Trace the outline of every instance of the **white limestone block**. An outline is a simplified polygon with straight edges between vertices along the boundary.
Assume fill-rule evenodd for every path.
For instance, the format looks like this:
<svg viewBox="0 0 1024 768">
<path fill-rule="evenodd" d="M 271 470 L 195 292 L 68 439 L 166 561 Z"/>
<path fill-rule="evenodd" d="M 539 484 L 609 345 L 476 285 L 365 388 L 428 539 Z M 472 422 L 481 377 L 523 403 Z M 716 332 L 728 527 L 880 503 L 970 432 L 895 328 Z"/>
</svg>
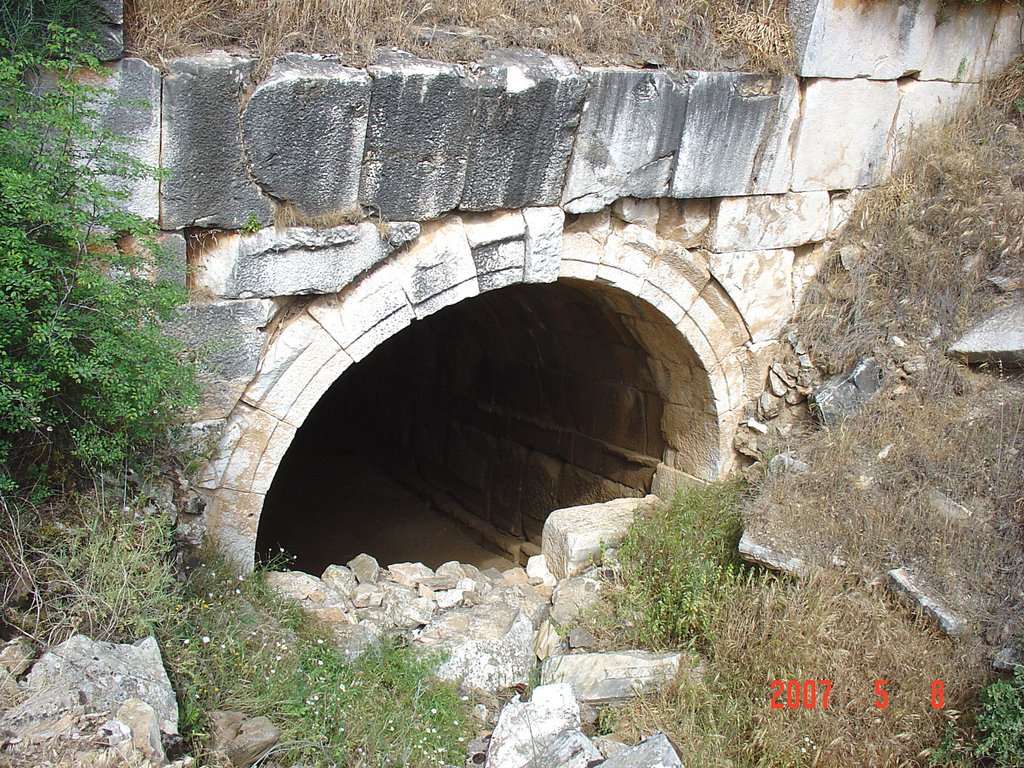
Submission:
<svg viewBox="0 0 1024 768">
<path fill-rule="evenodd" d="M 616 548 L 639 510 L 650 504 L 654 497 L 641 498 L 623 498 L 601 503 L 565 508 L 553 511 L 545 522 L 542 541 L 543 555 L 550 571 L 558 580 L 578 575 L 600 562 L 602 548 Z"/>
<path fill-rule="evenodd" d="M 758 342 L 776 338 L 788 321 L 792 313 L 792 273 L 794 254 L 792 249 L 746 251 L 711 254 L 709 265 L 712 274 L 726 291 L 739 310 L 748 329 L 752 341 Z"/>
<path fill-rule="evenodd" d="M 710 248 L 714 251 L 746 251 L 790 247 L 823 240 L 826 236 L 830 212 L 830 198 L 826 190 L 802 193 L 726 198 L 719 201 L 710 238 Z"/>
<path fill-rule="evenodd" d="M 594 705 L 608 705 L 621 704 L 636 696 L 652 692 L 671 683 L 679 671 L 681 660 L 681 653 L 654 653 L 642 651 L 621 651 L 623 652 L 569 654 L 552 657 L 543 663 L 541 673 L 542 684 L 562 682 L 570 685 L 575 696 L 581 702 Z"/>
</svg>

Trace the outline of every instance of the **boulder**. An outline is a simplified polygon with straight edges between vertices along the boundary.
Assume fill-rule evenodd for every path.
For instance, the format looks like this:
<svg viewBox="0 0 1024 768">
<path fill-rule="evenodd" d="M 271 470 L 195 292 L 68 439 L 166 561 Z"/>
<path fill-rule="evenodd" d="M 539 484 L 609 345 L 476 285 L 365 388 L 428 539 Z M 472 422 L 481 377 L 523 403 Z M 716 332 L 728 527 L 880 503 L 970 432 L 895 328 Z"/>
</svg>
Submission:
<svg viewBox="0 0 1024 768">
<path fill-rule="evenodd" d="M 244 298 L 337 293 L 354 281 L 357 277 L 385 259 L 398 248 L 416 238 L 421 230 L 415 222 L 390 223 L 380 228 L 372 221 L 323 229 L 305 227 L 265 228 L 251 234 L 222 234 L 204 247 L 194 262 L 196 287 L 219 297 Z"/>
<path fill-rule="evenodd" d="M 789 190 L 792 170 L 791 137 L 798 119 L 800 106 L 798 82 L 794 77 L 728 72 L 688 72 L 691 81 L 684 125 L 678 148 L 678 159 L 671 182 L 671 197 L 696 198 L 782 193 Z"/>
<path fill-rule="evenodd" d="M 27 671 L 36 655 L 36 649 L 31 640 L 23 636 L 18 636 L 6 642 L 0 649 L 0 665 L 12 675 L 18 677 Z"/>
<path fill-rule="evenodd" d="M 884 371 L 874 357 L 864 357 L 848 373 L 833 377 L 814 390 L 811 396 L 812 410 L 818 420 L 826 426 L 831 426 L 854 413 L 882 389 L 884 382 Z"/>
<path fill-rule="evenodd" d="M 681 660 L 681 653 L 654 653 L 636 650 L 617 652 L 568 654 L 549 658 L 541 665 L 541 684 L 564 682 L 570 685 L 577 700 L 594 706 L 623 704 L 631 698 L 657 690 L 671 683 L 679 671 Z"/>
<path fill-rule="evenodd" d="M 567 626 L 594 608 L 598 603 L 602 584 L 599 580 L 586 576 L 581 576 L 561 581 L 556 588 L 552 597 L 551 619 L 559 626 Z"/>
<path fill-rule="evenodd" d="M 554 684 L 535 687 L 528 702 L 521 701 L 518 695 L 503 707 L 492 735 L 486 759 L 486 768 L 587 768 L 595 761 L 601 760 L 601 754 L 580 730 L 580 712 L 569 685 Z"/>
<path fill-rule="evenodd" d="M 380 580 L 382 572 L 377 560 L 373 557 L 363 552 L 347 564 L 348 568 L 354 573 L 359 584 L 375 584 Z"/>
<path fill-rule="evenodd" d="M 649 496 L 645 498 L 623 498 L 601 503 L 566 508 L 553 511 L 544 523 L 542 549 L 548 568 L 556 578 L 563 579 L 578 575 L 594 565 L 600 563 L 602 552 L 608 548 L 616 548 L 639 510 L 651 504 L 657 497 Z"/>
<path fill-rule="evenodd" d="M 877 185 L 887 170 L 890 134 L 899 100 L 899 88 L 895 81 L 843 80 L 811 80 L 806 86 L 795 149 L 792 189 L 798 191 L 848 189 Z M 854 113 L 858 119 L 849 119 Z"/>
<path fill-rule="evenodd" d="M 948 349 L 948 355 L 969 364 L 987 364 L 994 367 L 1017 368 L 1024 367 L 1024 302 L 1017 302 L 1007 306 L 991 315 L 968 331 Z"/>
<path fill-rule="evenodd" d="M 406 562 L 389 565 L 387 570 L 392 580 L 397 583 L 405 586 L 414 587 L 426 580 L 434 577 L 434 571 L 422 563 L 412 563 Z"/>
<path fill-rule="evenodd" d="M 347 598 L 329 587 L 317 577 L 302 572 L 269 572 L 267 576 L 267 586 L 284 598 L 298 601 L 301 607 L 321 620 L 332 626 L 352 624 L 356 621 L 350 614 L 350 605 Z"/>
<path fill-rule="evenodd" d="M 209 713 L 211 736 L 210 749 L 214 752 L 223 755 L 234 768 L 248 768 L 261 759 L 277 742 L 281 735 L 280 731 L 267 717 L 248 718 L 240 712 L 222 711 L 215 710 Z"/>
<path fill-rule="evenodd" d="M 133 644 L 117 644 L 95 641 L 83 635 L 77 635 L 48 651 L 34 664 L 22 687 L 28 698 L 3 714 L 0 727 L 14 728 L 35 722 L 57 719 L 63 714 L 82 706 L 87 713 L 116 712 L 128 699 L 137 699 L 152 707 L 158 718 L 159 729 L 164 733 L 176 734 L 178 725 L 178 711 L 176 697 L 164 667 L 158 645 L 154 637 L 147 637 Z"/>
<path fill-rule="evenodd" d="M 169 172 L 161 186 L 161 225 L 165 230 L 195 226 L 240 229 L 254 221 L 264 225 L 271 221 L 271 204 L 251 178 L 243 148 L 239 112 L 244 92 L 248 89 L 254 68 L 254 60 L 218 52 L 171 60 L 163 82 L 162 125 L 162 166 Z"/>
<path fill-rule="evenodd" d="M 364 71 L 347 67 L 324 57 L 289 53 L 277 61 L 268 78 L 257 87 L 248 101 L 242 116 L 243 135 L 254 178 L 267 194 L 294 205 L 302 215 L 313 215 L 347 211 L 357 205 L 370 92 L 370 79 Z"/>
<path fill-rule="evenodd" d="M 321 577 L 322 582 L 328 587 L 347 597 L 351 597 L 358 585 L 358 580 L 355 574 L 351 569 L 341 565 L 331 565 L 326 568 Z"/>
<path fill-rule="evenodd" d="M 422 221 L 435 218 L 459 205 L 463 192 L 474 115 L 480 92 L 459 66 L 421 59 L 399 51 L 384 53 L 367 69 L 372 79 L 370 104 L 359 196 L 360 202 L 376 210 L 386 219 Z"/>
<path fill-rule="evenodd" d="M 598 211 L 619 197 L 656 198 L 668 195 L 686 116 L 688 90 L 685 83 L 667 71 L 608 68 L 584 69 L 590 84 L 579 125 L 562 198 L 563 208 L 572 214 Z"/>
<path fill-rule="evenodd" d="M 666 736 L 662 733 L 658 733 L 632 747 L 618 751 L 601 764 L 601 768 L 684 768 L 677 751 Z"/>
<path fill-rule="evenodd" d="M 543 585 L 554 587 L 559 582 L 550 571 L 547 566 L 545 558 L 543 554 L 528 558 L 526 569 L 526 573 L 530 579 L 539 579 Z"/>
<path fill-rule="evenodd" d="M 437 674 L 440 679 L 454 681 L 467 689 L 494 691 L 513 685 L 527 683 L 534 668 L 533 627 L 529 617 L 503 603 L 452 609 L 434 620 L 425 628 L 417 639 L 417 643 L 424 647 L 444 651 L 447 660 L 439 667 Z"/>
<path fill-rule="evenodd" d="M 505 50 L 487 53 L 474 72 L 480 92 L 480 101 L 470 141 L 465 184 L 460 205 L 465 210 L 519 209 L 528 206 L 555 206 L 559 200 L 588 82 L 568 59 L 530 50 Z"/>
</svg>

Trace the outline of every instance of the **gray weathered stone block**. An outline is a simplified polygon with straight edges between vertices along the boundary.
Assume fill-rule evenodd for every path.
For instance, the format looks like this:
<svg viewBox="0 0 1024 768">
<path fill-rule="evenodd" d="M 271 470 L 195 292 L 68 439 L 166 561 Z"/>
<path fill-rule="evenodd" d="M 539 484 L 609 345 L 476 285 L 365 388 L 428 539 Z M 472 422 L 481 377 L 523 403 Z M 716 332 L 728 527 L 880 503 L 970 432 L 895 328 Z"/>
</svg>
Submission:
<svg viewBox="0 0 1024 768">
<path fill-rule="evenodd" d="M 420 233 L 417 223 L 395 223 L 386 225 L 383 233 L 374 223 L 364 222 L 357 225 L 346 225 L 323 230 L 301 227 L 280 230 L 270 227 L 250 235 L 223 234 L 204 252 L 195 265 L 197 287 L 224 298 L 244 298 L 337 293 L 359 275 L 384 259 L 400 246 L 414 239 Z"/>
<path fill-rule="evenodd" d="M 587 84 L 585 78 L 569 60 L 535 51 L 516 50 L 489 53 L 476 72 L 480 93 L 480 104 L 470 143 L 466 181 L 460 208 L 467 210 L 517 209 L 527 206 L 556 205 L 559 201 Z"/>
<path fill-rule="evenodd" d="M 664 733 L 658 733 L 632 747 L 623 750 L 612 756 L 602 764 L 602 768 L 684 768 L 677 752 Z"/>
<path fill-rule="evenodd" d="M 242 118 L 244 141 L 255 179 L 267 194 L 293 204 L 302 214 L 311 215 L 351 209 L 357 202 L 371 81 L 366 73 L 320 57 L 289 53 L 276 64 L 269 78 L 258 86 L 246 105 Z"/>
<path fill-rule="evenodd" d="M 799 113 L 799 89 L 795 78 L 724 72 L 687 73 L 692 78 L 685 120 L 670 195 L 681 198 L 693 198 L 781 193 L 789 190 L 792 164 L 790 141 Z"/>
<path fill-rule="evenodd" d="M 619 69 L 585 69 L 590 86 L 582 114 L 562 200 L 565 209 L 571 213 L 594 212 L 621 197 L 652 198 L 668 194 L 687 109 L 687 87 L 683 82 L 667 72 Z"/>
<path fill-rule="evenodd" d="M 593 705 L 613 705 L 622 704 L 636 696 L 652 692 L 671 683 L 679 670 L 682 658 L 680 653 L 656 653 L 634 650 L 606 653 L 586 653 L 555 656 L 546 660 L 541 667 L 541 682 L 545 685 L 560 682 L 569 683 L 578 701 Z"/>
<path fill-rule="evenodd" d="M 464 187 L 470 134 L 479 91 L 459 66 L 420 59 L 402 52 L 385 53 L 368 71 L 372 78 L 370 107 L 360 188 L 360 202 L 375 209 L 388 219 L 421 221 L 434 218 L 458 206 Z"/>
<path fill-rule="evenodd" d="M 1024 302 L 1016 302 L 1003 308 L 973 327 L 950 347 L 948 351 L 949 355 L 964 362 L 974 364 L 988 364 L 995 367 L 1018 368 L 1024 367 Z"/>
<path fill-rule="evenodd" d="M 140 59 L 130 58 L 118 62 L 113 68 L 111 75 L 103 85 L 108 90 L 94 106 L 101 117 L 103 127 L 124 140 L 123 150 L 140 162 L 155 170 L 160 162 L 160 123 L 161 83 L 159 70 Z M 154 175 L 135 179 L 111 178 L 104 180 L 111 189 L 125 192 L 128 196 L 124 203 L 125 210 L 140 217 L 155 220 L 159 214 L 159 183 Z"/>
<path fill-rule="evenodd" d="M 162 186 L 161 226 L 167 230 L 198 225 L 241 229 L 251 217 L 264 224 L 270 221 L 271 205 L 250 177 L 243 152 L 239 116 L 240 100 L 253 71 L 253 60 L 215 52 L 209 54 L 172 60 L 164 80 L 163 123 L 163 166 L 171 173 Z"/>
</svg>

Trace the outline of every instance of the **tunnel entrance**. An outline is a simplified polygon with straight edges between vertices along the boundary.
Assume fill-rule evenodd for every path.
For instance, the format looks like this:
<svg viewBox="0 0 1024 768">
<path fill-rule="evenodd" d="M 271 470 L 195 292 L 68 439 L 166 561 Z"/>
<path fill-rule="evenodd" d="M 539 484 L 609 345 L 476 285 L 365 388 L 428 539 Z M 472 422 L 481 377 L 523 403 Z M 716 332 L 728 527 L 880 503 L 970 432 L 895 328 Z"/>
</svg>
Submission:
<svg viewBox="0 0 1024 768">
<path fill-rule="evenodd" d="M 435 567 L 448 559 L 503 568 L 536 549 L 546 516 L 556 508 L 645 494 L 666 447 L 663 434 L 666 349 L 651 350 L 653 319 L 636 319 L 652 312 L 637 299 L 613 287 L 572 280 L 540 285 L 514 285 L 461 302 L 413 324 L 380 345 L 336 380 L 305 420 L 282 461 L 266 497 L 256 548 L 262 558 L 284 549 L 296 557 L 295 567 L 318 574 L 329 563 L 343 563 L 363 551 L 386 563 L 413 560 Z M 671 324 L 659 318 L 671 337 L 686 346 Z M 691 359 L 692 351 L 675 349 L 667 357 Z"/>
</svg>

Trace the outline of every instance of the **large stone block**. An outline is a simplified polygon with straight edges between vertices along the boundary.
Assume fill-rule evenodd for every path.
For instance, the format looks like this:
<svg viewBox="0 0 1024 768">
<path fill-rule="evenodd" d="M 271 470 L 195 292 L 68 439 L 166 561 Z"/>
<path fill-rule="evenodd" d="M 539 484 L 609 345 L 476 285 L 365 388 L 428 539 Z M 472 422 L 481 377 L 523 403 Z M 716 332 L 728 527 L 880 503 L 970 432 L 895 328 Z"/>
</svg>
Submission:
<svg viewBox="0 0 1024 768">
<path fill-rule="evenodd" d="M 275 303 L 270 300 L 246 300 L 190 304 L 181 307 L 169 330 L 198 353 L 200 381 L 204 389 L 200 410 L 196 415 L 197 420 L 222 418 L 230 411 L 256 372 L 264 342 L 263 330 L 275 312 Z"/>
<path fill-rule="evenodd" d="M 556 205 L 559 201 L 586 88 L 586 80 L 569 60 L 535 51 L 513 50 L 487 54 L 476 72 L 480 93 L 480 104 L 470 142 L 465 186 L 460 207 L 467 210 L 484 210 Z"/>
<path fill-rule="evenodd" d="M 544 526 L 542 550 L 550 571 L 559 579 L 566 579 L 580 574 L 600 561 L 603 549 L 616 548 L 639 510 L 650 504 L 654 497 L 646 498 L 622 498 L 607 502 L 566 508 L 553 511 L 547 518 Z"/>
<path fill-rule="evenodd" d="M 1022 44 L 1022 26 L 1024 26 L 1024 9 L 1018 3 L 1008 2 L 998 3 L 1000 10 L 986 58 L 985 65 L 985 76 L 997 75 L 1003 68 L 1011 64 L 1021 52 Z"/>
<path fill-rule="evenodd" d="M 172 60 L 164 80 L 162 165 L 169 173 L 162 185 L 161 225 L 167 230 L 199 225 L 239 229 L 253 219 L 264 224 L 270 221 L 271 205 L 251 179 L 242 144 L 239 116 L 241 100 L 251 78 L 254 63 L 251 59 L 215 52 L 209 54 Z"/>
<path fill-rule="evenodd" d="M 417 318 L 422 318 L 438 310 L 479 293 L 475 262 L 459 217 L 454 217 L 441 221 L 424 224 L 420 238 L 396 257 L 399 279 L 412 305 Z"/>
<path fill-rule="evenodd" d="M 792 188 L 797 191 L 849 189 L 877 184 L 886 170 L 888 141 L 899 99 L 897 83 L 859 79 L 851 80 L 821 80 L 808 81 L 804 95 L 803 112 L 794 152 L 794 174 Z"/>
<path fill-rule="evenodd" d="M 370 92 L 370 79 L 365 72 L 347 67 L 322 57 L 288 54 L 276 64 L 269 78 L 259 85 L 248 101 L 242 116 L 243 134 L 254 177 L 265 192 L 277 199 L 291 203 L 303 214 L 312 215 L 348 210 L 357 204 Z"/>
<path fill-rule="evenodd" d="M 576 213 L 597 211 L 620 197 L 655 198 L 668 194 L 687 109 L 687 85 L 668 72 L 603 68 L 586 70 L 590 85 L 579 126 L 562 199 L 565 210 Z"/>
<path fill-rule="evenodd" d="M 794 256 L 792 249 L 777 249 L 712 254 L 709 265 L 712 274 L 725 290 L 742 315 L 752 340 L 758 342 L 776 338 L 791 317 L 793 310 L 792 272 Z"/>
<path fill-rule="evenodd" d="M 774 77 L 756 74 L 719 72 L 690 72 L 691 83 L 685 119 L 671 186 L 671 196 L 679 198 L 693 198 L 788 192 L 791 178 L 791 138 L 799 113 L 799 88 L 794 77 Z"/>
<path fill-rule="evenodd" d="M 114 64 L 110 77 L 95 83 L 105 89 L 93 106 L 99 116 L 101 127 L 117 136 L 124 143 L 118 148 L 153 170 L 153 174 L 138 178 L 108 177 L 101 180 L 112 190 L 123 193 L 127 196 L 123 204 L 125 211 L 155 221 L 159 215 L 159 183 L 155 174 L 160 162 L 160 136 L 161 80 L 159 70 L 141 59 L 128 58 Z"/>
<path fill-rule="evenodd" d="M 830 218 L 830 195 L 824 191 L 726 198 L 719 201 L 709 244 L 713 251 L 740 251 L 792 247 L 825 240 Z"/>
<path fill-rule="evenodd" d="M 560 682 L 568 683 L 577 699 L 581 702 L 593 705 L 607 705 L 622 704 L 636 696 L 652 692 L 671 684 L 680 668 L 681 655 L 677 653 L 653 653 L 641 651 L 624 651 L 611 653 L 586 653 L 555 656 L 545 661 L 541 670 L 541 681 L 544 685 Z"/>
<path fill-rule="evenodd" d="M 905 142 L 914 131 L 930 124 L 942 122 L 950 118 L 961 105 L 969 103 L 978 98 L 981 88 L 979 84 L 913 80 L 899 86 L 900 99 L 894 127 L 895 144 Z"/>
<path fill-rule="evenodd" d="M 930 49 L 920 69 L 919 78 L 923 80 L 944 80 L 962 82 L 980 82 L 986 72 L 986 61 L 991 41 L 996 28 L 1002 3 L 957 3 L 943 5 L 942 22 L 935 25 Z"/>
<path fill-rule="evenodd" d="M 250 235 L 221 235 L 194 263 L 196 286 L 217 296 L 229 298 L 244 298 L 336 293 L 353 281 L 356 277 L 380 262 L 419 234 L 420 226 L 414 222 L 386 224 L 382 229 L 370 221 L 322 230 L 302 227 L 284 229 L 266 228 Z"/>
<path fill-rule="evenodd" d="M 459 66 L 420 59 L 402 52 L 383 54 L 368 70 L 372 78 L 370 108 L 360 189 L 360 202 L 377 210 L 387 219 L 420 221 L 434 218 L 458 205 L 463 193 L 471 132 L 479 91 Z"/>
<path fill-rule="evenodd" d="M 524 282 L 539 283 L 554 282 L 558 278 L 562 255 L 562 238 L 564 223 L 564 212 L 558 207 L 525 208 L 523 214 L 525 222 L 525 251 Z"/>
<path fill-rule="evenodd" d="M 798 74 L 804 77 L 852 78 L 859 77 L 892 80 L 920 70 L 928 53 L 936 20 L 937 0 L 862 2 L 847 2 L 843 0 L 792 0 L 787 8 L 797 50 Z"/>
<path fill-rule="evenodd" d="M 973 327 L 949 348 L 948 353 L 953 357 L 967 363 L 976 364 L 987 364 L 997 369 L 1024 367 L 1024 302 L 1019 301 L 1003 308 Z"/>
</svg>

